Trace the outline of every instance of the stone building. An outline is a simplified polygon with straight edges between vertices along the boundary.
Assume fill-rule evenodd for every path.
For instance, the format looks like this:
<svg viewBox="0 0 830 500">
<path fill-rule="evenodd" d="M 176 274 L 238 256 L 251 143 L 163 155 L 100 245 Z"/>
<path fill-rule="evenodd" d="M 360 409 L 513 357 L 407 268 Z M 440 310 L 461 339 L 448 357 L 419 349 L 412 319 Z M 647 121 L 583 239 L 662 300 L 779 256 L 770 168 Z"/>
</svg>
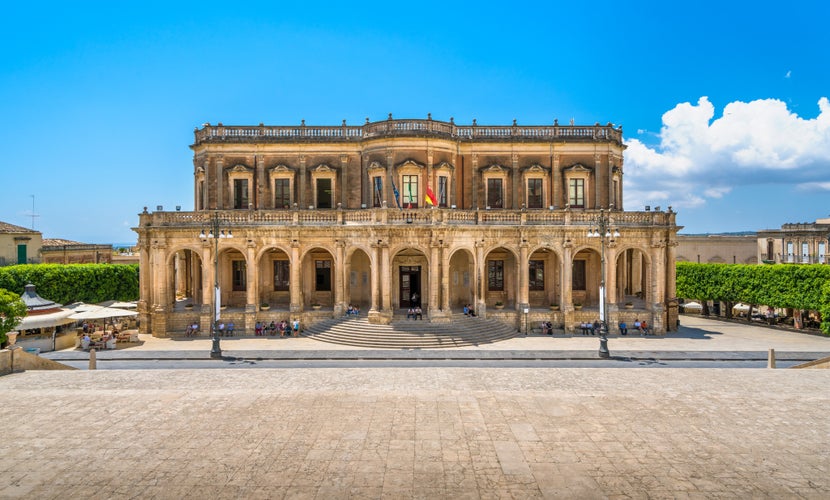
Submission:
<svg viewBox="0 0 830 500">
<path fill-rule="evenodd" d="M 113 249 L 111 244 L 88 244 L 69 240 L 53 238 L 46 238 L 43 241 L 42 251 L 42 263 L 65 264 L 111 263 L 112 263 Z"/>
<path fill-rule="evenodd" d="M 675 323 L 675 213 L 668 211 L 623 211 L 623 130 L 607 125 L 489 126 L 417 119 L 398 120 L 390 119 L 357 126 L 242 126 L 206 125 L 194 131 L 193 156 L 194 211 L 143 211 L 137 227 L 141 274 L 139 312 L 142 331 L 156 336 L 179 335 L 194 321 L 209 332 L 215 282 L 219 284 L 222 321 L 234 322 L 237 330 L 252 331 L 255 322 L 298 318 L 307 324 L 342 314 L 349 304 L 359 305 L 373 323 L 387 323 L 403 317 L 401 310 L 419 304 L 430 322 L 447 322 L 468 303 L 484 317 L 518 325 L 523 321 L 549 320 L 566 328 L 599 318 L 600 286 L 604 280 L 609 324 L 615 327 L 618 319 L 647 319 L 659 334 Z M 601 218 L 608 223 L 607 237 L 588 237 Z"/>
<path fill-rule="evenodd" d="M 813 223 L 789 223 L 782 225 L 781 229 L 769 229 L 757 232 L 757 244 L 758 260 L 767 263 L 830 264 L 830 257 L 828 257 L 828 242 L 830 242 L 830 218 L 818 219 Z"/>
<path fill-rule="evenodd" d="M 678 262 L 715 263 L 742 264 L 758 264 L 756 252 L 757 238 L 756 234 L 748 234 L 742 235 L 726 234 L 689 235 L 679 234 L 677 238 L 678 243 L 676 258 Z"/>
<path fill-rule="evenodd" d="M 0 266 L 20 264 L 39 263 L 41 258 L 42 235 L 40 231 L 35 230 L 0 221 Z"/>
</svg>

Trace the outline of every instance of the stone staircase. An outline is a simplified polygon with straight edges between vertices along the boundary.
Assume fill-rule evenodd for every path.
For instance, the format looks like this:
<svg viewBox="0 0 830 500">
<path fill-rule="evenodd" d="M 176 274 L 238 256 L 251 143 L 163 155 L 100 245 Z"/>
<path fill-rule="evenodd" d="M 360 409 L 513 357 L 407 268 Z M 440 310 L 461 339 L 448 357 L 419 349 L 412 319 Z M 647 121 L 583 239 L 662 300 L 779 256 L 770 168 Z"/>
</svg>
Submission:
<svg viewBox="0 0 830 500">
<path fill-rule="evenodd" d="M 515 328 L 495 320 L 467 317 L 462 314 L 454 314 L 450 323 L 432 323 L 421 320 L 408 320 L 403 316 L 396 315 L 390 325 L 369 324 L 367 317 L 344 317 L 320 321 L 305 329 L 302 334 L 309 338 L 329 343 L 376 349 L 427 349 L 459 347 L 493 343 L 512 338 L 518 334 Z"/>
</svg>

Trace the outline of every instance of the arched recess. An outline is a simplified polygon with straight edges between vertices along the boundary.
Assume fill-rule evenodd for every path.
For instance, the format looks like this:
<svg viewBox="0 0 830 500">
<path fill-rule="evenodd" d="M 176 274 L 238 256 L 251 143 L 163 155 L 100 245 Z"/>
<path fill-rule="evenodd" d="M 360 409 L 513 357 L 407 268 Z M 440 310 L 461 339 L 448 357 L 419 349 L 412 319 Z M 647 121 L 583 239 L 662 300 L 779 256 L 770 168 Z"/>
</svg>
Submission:
<svg viewBox="0 0 830 500">
<path fill-rule="evenodd" d="M 449 302 L 450 308 L 463 308 L 466 303 L 474 307 L 475 301 L 475 260 L 472 253 L 466 249 L 459 249 L 451 255 L 449 263 Z"/>
<path fill-rule="evenodd" d="M 368 311 L 372 303 L 371 277 L 372 273 L 371 260 L 365 251 L 361 249 L 356 249 L 347 257 L 346 270 L 345 296 L 348 304 L 359 306 L 361 310 Z"/>
<path fill-rule="evenodd" d="M 518 260 L 515 254 L 505 247 L 499 247 L 489 251 L 485 258 L 483 273 L 483 286 L 485 295 L 484 299 L 488 307 L 494 306 L 498 303 L 502 303 L 507 308 L 515 308 L 518 288 Z"/>
<path fill-rule="evenodd" d="M 616 291 L 617 303 L 631 302 L 644 308 L 644 302 L 637 301 L 643 301 L 648 297 L 651 272 L 650 267 L 650 260 L 645 252 L 635 247 L 618 251 L 616 262 Z"/>
<path fill-rule="evenodd" d="M 219 285 L 221 292 L 221 304 L 231 308 L 244 308 L 247 302 L 247 292 L 248 286 L 247 269 L 248 263 L 243 252 L 235 248 L 220 249 L 219 254 Z"/>
<path fill-rule="evenodd" d="M 393 309 L 420 306 L 425 312 L 428 308 L 429 290 L 431 286 L 439 286 L 430 282 L 428 257 L 421 251 L 414 248 L 404 248 L 395 253 L 392 262 L 392 273 L 391 300 Z"/>
<path fill-rule="evenodd" d="M 600 254 L 597 250 L 590 248 L 583 248 L 575 254 L 571 263 L 572 269 L 571 278 L 572 300 L 574 304 L 581 304 L 587 307 L 598 307 L 600 295 L 599 290 L 601 279 L 601 263 Z"/>
<path fill-rule="evenodd" d="M 187 306 L 197 306 L 202 304 L 203 293 L 202 260 L 200 254 L 196 251 L 189 248 L 185 248 L 172 252 L 169 256 L 167 264 L 168 268 L 168 289 L 175 292 L 169 296 L 173 299 L 174 308 L 178 309 Z"/>
<path fill-rule="evenodd" d="M 561 283 L 559 257 L 551 248 L 540 248 L 531 253 L 528 264 L 528 299 L 531 307 L 547 307 L 552 304 L 561 304 Z"/>
<path fill-rule="evenodd" d="M 309 308 L 313 305 L 318 304 L 327 309 L 334 307 L 334 292 L 336 288 L 336 278 L 338 274 L 335 267 L 335 259 L 331 252 L 323 248 L 316 247 L 309 250 L 304 256 L 302 262 L 300 282 L 304 308 Z"/>
<path fill-rule="evenodd" d="M 290 276 L 291 264 L 289 255 L 284 249 L 271 247 L 264 250 L 259 259 L 257 276 L 259 280 L 258 286 L 259 296 L 257 301 L 261 304 L 268 304 L 270 308 L 277 310 L 290 310 Z"/>
</svg>

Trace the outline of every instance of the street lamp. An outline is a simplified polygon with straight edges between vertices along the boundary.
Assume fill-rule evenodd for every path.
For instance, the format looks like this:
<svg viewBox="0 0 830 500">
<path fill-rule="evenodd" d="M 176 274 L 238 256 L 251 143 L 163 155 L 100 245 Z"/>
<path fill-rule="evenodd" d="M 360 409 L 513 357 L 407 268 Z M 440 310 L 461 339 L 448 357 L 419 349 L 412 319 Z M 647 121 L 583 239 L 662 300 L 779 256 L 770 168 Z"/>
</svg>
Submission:
<svg viewBox="0 0 830 500">
<path fill-rule="evenodd" d="M 607 337 L 608 327 L 607 322 L 605 278 L 605 248 L 607 239 L 618 238 L 620 234 L 617 229 L 611 230 L 610 221 L 608 216 L 602 208 L 599 215 L 593 222 L 595 227 L 589 229 L 587 236 L 590 238 L 600 238 L 601 261 L 600 298 L 600 340 L 599 357 L 604 358 L 609 358 L 610 354 L 607 344 Z"/>
<path fill-rule="evenodd" d="M 223 222 L 219 216 L 218 212 L 214 212 L 210 222 L 210 228 L 206 234 L 204 228 L 199 236 L 201 240 L 213 239 L 214 243 L 214 285 L 212 307 L 212 348 L 210 354 L 211 358 L 218 359 L 222 357 L 218 327 L 218 323 L 220 318 L 221 298 L 219 283 L 219 265 L 218 261 L 219 239 L 224 238 L 234 238 L 231 230 L 226 231 L 220 228 L 221 223 Z"/>
</svg>

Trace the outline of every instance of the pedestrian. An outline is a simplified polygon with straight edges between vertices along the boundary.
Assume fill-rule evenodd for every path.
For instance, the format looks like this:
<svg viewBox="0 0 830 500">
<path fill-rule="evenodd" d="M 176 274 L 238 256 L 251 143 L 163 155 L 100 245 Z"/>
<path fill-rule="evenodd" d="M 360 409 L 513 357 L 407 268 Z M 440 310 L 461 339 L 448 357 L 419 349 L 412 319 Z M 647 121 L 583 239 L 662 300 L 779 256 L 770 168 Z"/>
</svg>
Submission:
<svg viewBox="0 0 830 500">
<path fill-rule="evenodd" d="M 620 334 L 624 336 L 627 335 L 627 325 L 625 321 L 621 321 L 619 324 L 619 326 Z"/>
<path fill-rule="evenodd" d="M 641 324 L 639 319 L 635 319 L 634 325 L 633 326 L 636 331 L 641 333 Z"/>
<path fill-rule="evenodd" d="M 597 320 L 596 319 L 592 326 L 592 336 L 595 332 L 602 333 L 600 332 L 601 328 L 601 325 L 599 321 Z"/>
<path fill-rule="evenodd" d="M 293 329 L 293 333 L 294 337 L 298 337 L 300 327 L 300 323 L 298 319 L 295 318 L 292 325 Z"/>
</svg>

